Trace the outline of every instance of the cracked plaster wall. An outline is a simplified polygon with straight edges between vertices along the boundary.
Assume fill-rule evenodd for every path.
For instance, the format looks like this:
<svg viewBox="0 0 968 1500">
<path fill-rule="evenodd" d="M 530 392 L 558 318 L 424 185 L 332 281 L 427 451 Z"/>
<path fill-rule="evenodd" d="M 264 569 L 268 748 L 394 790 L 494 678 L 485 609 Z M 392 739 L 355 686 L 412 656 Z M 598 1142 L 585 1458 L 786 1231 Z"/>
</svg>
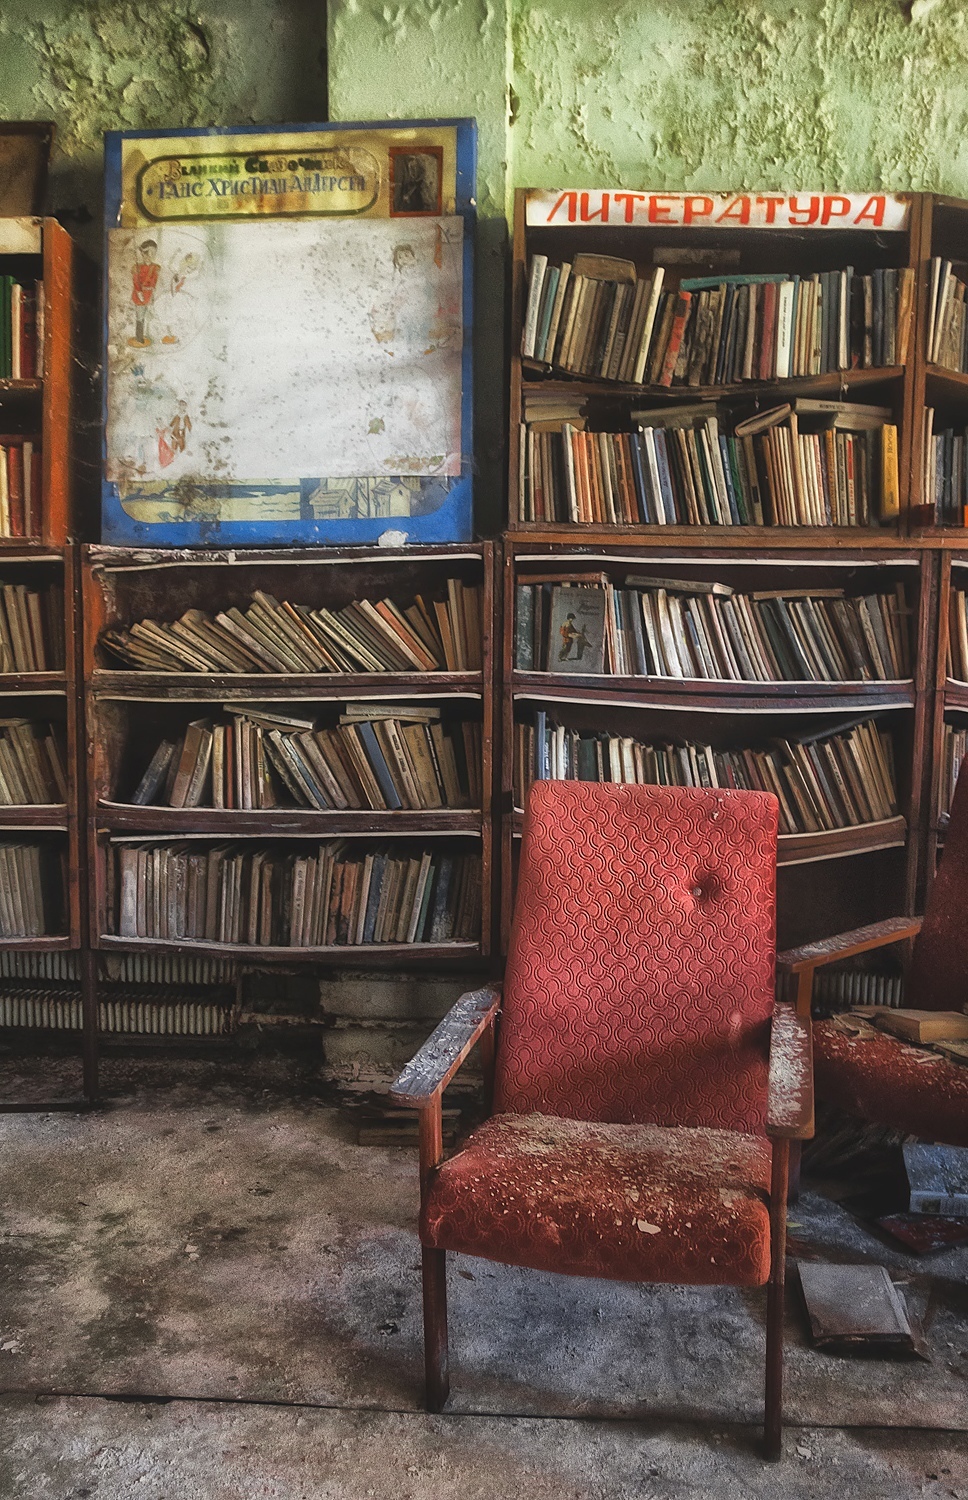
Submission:
<svg viewBox="0 0 968 1500">
<path fill-rule="evenodd" d="M 512 151 L 514 180 L 526 186 L 584 186 L 614 179 L 629 187 L 939 190 L 968 197 L 968 5 L 950 0 L 821 0 L 647 0 L 531 0 L 518 2 L 512 24 L 513 86 L 518 99 Z"/>
<path fill-rule="evenodd" d="M 49 204 L 93 254 L 100 255 L 102 134 L 107 130 L 323 119 L 326 111 L 325 10 L 323 0 L 201 0 L 195 6 L 176 0 L 139 4 L 132 0 L 0 0 L 0 97 L 5 118 L 50 118 L 57 124 Z"/>
<path fill-rule="evenodd" d="M 330 99 L 334 118 L 357 119 L 428 115 L 474 115 L 479 123 L 481 240 L 478 276 L 478 452 L 490 499 L 500 482 L 504 223 L 515 186 L 560 187 L 618 183 L 631 188 L 934 189 L 968 197 L 968 6 L 956 0 L 620 0 L 329 0 Z"/>
</svg>

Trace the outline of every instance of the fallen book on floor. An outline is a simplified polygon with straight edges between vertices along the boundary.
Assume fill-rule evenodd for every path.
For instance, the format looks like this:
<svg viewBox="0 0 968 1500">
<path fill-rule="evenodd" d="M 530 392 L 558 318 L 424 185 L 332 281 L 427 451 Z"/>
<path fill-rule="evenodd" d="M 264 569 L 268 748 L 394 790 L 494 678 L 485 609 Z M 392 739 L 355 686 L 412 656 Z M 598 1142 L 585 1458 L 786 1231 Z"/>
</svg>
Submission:
<svg viewBox="0 0 968 1500">
<path fill-rule="evenodd" d="M 903 1008 L 876 1008 L 872 1016 L 876 1025 L 905 1040 L 920 1043 L 952 1042 L 968 1039 L 968 1015 L 952 1011 L 940 1011 Z"/>
<path fill-rule="evenodd" d="M 849 1352 L 867 1349 L 919 1352 L 920 1340 L 909 1319 L 903 1299 L 884 1267 L 875 1265 L 836 1265 L 799 1261 L 798 1269 L 813 1342 L 819 1348 Z"/>
<path fill-rule="evenodd" d="M 897 1240 L 914 1254 L 923 1255 L 957 1247 L 968 1243 L 968 1221 L 948 1216 L 923 1215 L 915 1213 L 898 1213 L 873 1220 L 876 1226 Z"/>
<path fill-rule="evenodd" d="M 910 1189 L 909 1207 L 912 1213 L 968 1219 L 968 1149 L 945 1145 L 932 1145 L 920 1143 L 906 1143 L 903 1147 L 904 1163 Z"/>
</svg>

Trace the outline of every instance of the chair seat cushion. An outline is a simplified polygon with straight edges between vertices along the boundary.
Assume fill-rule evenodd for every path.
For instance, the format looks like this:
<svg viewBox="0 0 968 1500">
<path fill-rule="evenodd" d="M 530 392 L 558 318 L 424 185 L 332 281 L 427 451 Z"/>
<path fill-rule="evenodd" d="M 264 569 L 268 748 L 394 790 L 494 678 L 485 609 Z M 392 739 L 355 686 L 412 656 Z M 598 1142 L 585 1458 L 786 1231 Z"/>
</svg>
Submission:
<svg viewBox="0 0 968 1500">
<path fill-rule="evenodd" d="M 431 1185 L 421 1217 L 422 1244 L 537 1269 L 616 1280 L 697 1284 L 763 1285 L 770 1268 L 769 1184 L 772 1151 L 765 1137 L 715 1129 L 591 1123 L 541 1114 L 498 1114 L 473 1133 L 460 1152 L 441 1166 Z"/>
<path fill-rule="evenodd" d="M 968 1068 L 886 1034 L 851 1036 L 822 1021 L 813 1024 L 815 1084 L 818 1097 L 875 1124 L 890 1126 L 922 1138 L 959 1146 L 968 1146 Z"/>
</svg>

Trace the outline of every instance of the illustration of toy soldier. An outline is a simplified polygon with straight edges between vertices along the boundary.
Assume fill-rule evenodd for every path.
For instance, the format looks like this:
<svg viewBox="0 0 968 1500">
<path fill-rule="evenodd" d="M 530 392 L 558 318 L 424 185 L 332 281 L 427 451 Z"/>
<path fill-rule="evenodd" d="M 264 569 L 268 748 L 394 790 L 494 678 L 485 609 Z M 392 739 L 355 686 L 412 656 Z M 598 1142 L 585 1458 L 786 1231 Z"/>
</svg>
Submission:
<svg viewBox="0 0 968 1500">
<path fill-rule="evenodd" d="M 153 258 L 158 242 L 148 238 L 137 246 L 135 263 L 132 267 L 132 303 L 135 309 L 135 337 L 128 341 L 130 347 L 148 347 L 152 341 L 147 334 L 148 319 L 161 268 Z"/>
</svg>

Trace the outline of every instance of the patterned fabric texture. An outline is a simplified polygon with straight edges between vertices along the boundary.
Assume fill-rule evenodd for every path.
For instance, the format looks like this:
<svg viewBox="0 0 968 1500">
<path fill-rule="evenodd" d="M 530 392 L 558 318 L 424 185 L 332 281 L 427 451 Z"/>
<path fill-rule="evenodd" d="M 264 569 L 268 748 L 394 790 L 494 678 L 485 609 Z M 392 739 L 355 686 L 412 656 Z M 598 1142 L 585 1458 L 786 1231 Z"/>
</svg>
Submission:
<svg viewBox="0 0 968 1500">
<path fill-rule="evenodd" d="M 525 1115 L 495 1115 L 471 1136 L 463 1150 L 440 1168 L 433 1181 L 421 1215 L 421 1241 L 426 1245 L 548 1271 L 621 1280 L 699 1284 L 761 1285 L 769 1278 L 770 1232 L 767 1196 L 770 1174 L 770 1147 L 765 1138 L 738 1132 L 629 1125 L 600 1125 L 537 1114 Z"/>
<path fill-rule="evenodd" d="M 818 1095 L 837 1104 L 841 1109 L 877 1124 L 894 1127 L 923 1138 L 968 1148 L 968 1068 L 887 1035 L 853 1037 L 831 1029 L 825 1022 L 816 1022 L 813 1027 L 815 1084 Z"/>
<path fill-rule="evenodd" d="M 495 1112 L 538 1113 L 613 1123 L 647 1123 L 761 1132 L 765 1115 L 768 1025 L 774 998 L 776 799 L 766 793 L 548 781 L 533 784 L 527 810 L 516 909 L 505 982 L 496 1071 Z"/>
<path fill-rule="evenodd" d="M 887 1035 L 853 1038 L 818 1022 L 814 1024 L 815 1085 L 818 1095 L 873 1123 L 891 1126 L 928 1140 L 968 1147 L 968 1069 Z M 905 987 L 905 1006 L 960 1011 L 968 998 L 968 759 L 959 774 L 941 861 L 930 891 L 922 927 L 916 939 Z"/>
<path fill-rule="evenodd" d="M 907 978 L 905 1004 L 915 1008 L 961 1010 L 968 998 L 968 762 L 967 758 L 962 765 L 954 797 L 940 865 L 930 891 L 921 931 L 915 941 L 911 967 Z"/>
</svg>

